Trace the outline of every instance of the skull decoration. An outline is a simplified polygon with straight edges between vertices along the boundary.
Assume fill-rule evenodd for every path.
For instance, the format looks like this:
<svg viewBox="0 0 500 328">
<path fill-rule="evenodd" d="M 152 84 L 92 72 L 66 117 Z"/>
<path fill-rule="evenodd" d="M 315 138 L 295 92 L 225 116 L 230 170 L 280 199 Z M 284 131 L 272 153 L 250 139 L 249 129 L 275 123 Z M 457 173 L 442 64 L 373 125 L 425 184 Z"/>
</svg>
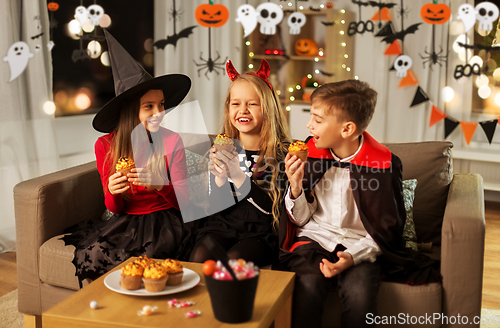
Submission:
<svg viewBox="0 0 500 328">
<path fill-rule="evenodd" d="M 303 13 L 299 12 L 294 12 L 289 16 L 288 20 L 288 24 L 290 27 L 290 34 L 294 35 L 296 34 L 300 34 L 300 30 L 303 25 L 304 27 L 304 25 L 306 21 L 306 17 Z"/>
<path fill-rule="evenodd" d="M 99 25 L 100 18 L 101 19 L 104 15 L 104 10 L 101 6 L 97 5 L 93 4 L 95 5 L 92 5 L 87 8 L 88 12 L 88 15 L 90 22 L 91 25 L 95 26 Z"/>
<path fill-rule="evenodd" d="M 497 19 L 499 15 L 499 11 L 498 7 L 494 4 L 490 2 L 482 2 L 475 7 L 476 13 L 476 17 L 479 22 L 478 29 L 484 31 L 491 31 L 493 28 L 493 22 Z"/>
<path fill-rule="evenodd" d="M 407 73 L 407 72 L 412 66 L 412 60 L 409 56 L 405 55 L 401 55 L 396 58 L 396 60 L 393 67 L 397 70 L 396 76 L 399 77 L 406 77 Z"/>
<path fill-rule="evenodd" d="M 86 22 L 88 19 L 88 13 L 87 8 L 86 8 L 83 6 L 79 6 L 75 9 L 75 13 L 74 17 L 79 21 L 81 26 L 83 26 Z"/>
<path fill-rule="evenodd" d="M 276 26 L 282 21 L 283 17 L 283 12 L 281 8 L 276 4 L 271 2 L 267 2 L 259 5 L 256 9 L 257 13 L 258 13 L 257 20 L 260 24 L 260 32 L 263 34 L 271 35 L 276 33 Z"/>
</svg>

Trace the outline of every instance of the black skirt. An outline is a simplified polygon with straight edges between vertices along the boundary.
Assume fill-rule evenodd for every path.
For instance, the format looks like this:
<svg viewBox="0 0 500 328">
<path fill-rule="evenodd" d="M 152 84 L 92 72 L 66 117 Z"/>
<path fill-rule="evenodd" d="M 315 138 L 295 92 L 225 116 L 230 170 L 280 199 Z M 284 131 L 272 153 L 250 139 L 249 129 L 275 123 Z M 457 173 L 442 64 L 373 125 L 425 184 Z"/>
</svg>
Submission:
<svg viewBox="0 0 500 328">
<path fill-rule="evenodd" d="M 94 280 L 110 270 L 130 257 L 135 256 L 146 255 L 151 258 L 173 258 L 178 259 L 187 251 L 185 243 L 187 238 L 180 212 L 173 208 L 142 215 L 120 214 L 115 214 L 107 221 L 99 220 L 85 221 L 66 229 L 65 233 L 70 233 L 61 238 L 66 244 L 76 246 L 73 262 L 81 286 L 83 280 L 88 278 Z"/>
</svg>

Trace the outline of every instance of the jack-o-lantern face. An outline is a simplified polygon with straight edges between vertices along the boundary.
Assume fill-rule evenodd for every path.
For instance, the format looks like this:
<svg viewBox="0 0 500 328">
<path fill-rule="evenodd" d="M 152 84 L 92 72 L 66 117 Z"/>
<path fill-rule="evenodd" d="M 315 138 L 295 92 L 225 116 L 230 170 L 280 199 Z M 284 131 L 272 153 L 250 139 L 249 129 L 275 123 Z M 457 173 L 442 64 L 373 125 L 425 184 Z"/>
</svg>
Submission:
<svg viewBox="0 0 500 328">
<path fill-rule="evenodd" d="M 295 44 L 295 50 L 298 56 L 313 56 L 317 54 L 318 50 L 317 44 L 312 40 L 310 39 L 298 39 Z"/>
<path fill-rule="evenodd" d="M 59 7 L 58 3 L 53 2 L 49 2 L 47 5 L 47 6 L 50 12 L 51 11 L 57 11 Z"/>
<path fill-rule="evenodd" d="M 451 10 L 449 6 L 445 4 L 439 4 L 429 3 L 424 5 L 421 9 L 420 14 L 422 18 L 425 23 L 434 25 L 439 24 L 443 24 L 448 21 L 451 15 Z"/>
<path fill-rule="evenodd" d="M 218 4 L 202 4 L 196 8 L 195 13 L 195 17 L 197 21 L 201 26 L 208 27 L 220 27 L 224 25 L 228 21 L 229 17 L 229 10 L 224 5 Z"/>
</svg>

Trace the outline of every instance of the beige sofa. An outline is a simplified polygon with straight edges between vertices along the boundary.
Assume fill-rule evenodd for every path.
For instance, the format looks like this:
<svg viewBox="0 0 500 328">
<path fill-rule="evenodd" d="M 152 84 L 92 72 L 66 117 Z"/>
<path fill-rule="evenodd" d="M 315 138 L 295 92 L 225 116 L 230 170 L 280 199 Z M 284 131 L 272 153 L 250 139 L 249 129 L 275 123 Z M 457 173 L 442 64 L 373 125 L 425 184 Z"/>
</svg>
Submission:
<svg viewBox="0 0 500 328">
<path fill-rule="evenodd" d="M 452 174 L 451 142 L 421 142 L 415 143 L 391 144 L 387 145 L 403 162 L 403 179 L 417 178 L 418 182 L 414 205 L 414 217 L 419 241 L 434 243 L 433 256 L 441 259 L 442 282 L 419 286 L 382 282 L 379 295 L 377 320 L 404 320 L 410 323 L 415 320 L 424 320 L 429 317 L 447 316 L 450 321 L 459 316 L 472 322 L 475 316 L 480 316 L 485 226 L 482 177 L 474 174 Z M 103 193 L 95 161 L 19 183 L 14 189 L 17 245 L 19 311 L 25 314 L 26 326 L 41 326 L 41 314 L 79 289 L 72 262 L 74 247 L 65 245 L 59 238 L 65 228 L 83 220 L 100 218 L 104 210 Z M 341 310 L 336 295 L 332 293 L 324 319 L 325 326 L 338 326 L 339 321 L 331 317 Z M 186 148 L 201 155 L 209 148 L 210 141 L 200 143 L 195 135 L 183 135 Z M 451 327 L 459 325 L 442 325 L 441 319 L 421 327 Z M 380 325 L 386 327 L 403 327 L 406 325 Z"/>
</svg>

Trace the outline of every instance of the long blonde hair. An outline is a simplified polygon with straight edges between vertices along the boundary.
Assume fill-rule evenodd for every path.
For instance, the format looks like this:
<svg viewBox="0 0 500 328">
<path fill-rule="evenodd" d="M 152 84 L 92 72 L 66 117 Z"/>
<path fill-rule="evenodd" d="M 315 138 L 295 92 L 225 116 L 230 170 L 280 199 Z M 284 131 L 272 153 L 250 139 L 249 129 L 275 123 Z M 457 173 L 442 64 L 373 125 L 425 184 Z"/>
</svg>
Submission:
<svg viewBox="0 0 500 328">
<path fill-rule="evenodd" d="M 267 163 L 272 172 L 272 178 L 269 188 L 264 189 L 271 199 L 273 203 L 272 210 L 274 228 L 278 229 L 281 200 L 284 192 L 280 187 L 278 181 L 278 176 L 281 170 L 280 166 L 286 155 L 289 144 L 291 140 L 288 126 L 284 115 L 277 97 L 274 92 L 260 77 L 248 74 L 241 74 L 233 83 L 229 89 L 226 98 L 224 108 L 224 114 L 223 133 L 225 133 L 234 139 L 239 139 L 239 131 L 235 128 L 231 122 L 229 114 L 231 87 L 238 81 L 243 80 L 249 82 L 255 89 L 259 97 L 262 113 L 262 124 L 259 143 L 259 156 L 252 177 L 256 183 L 258 170 Z"/>
<path fill-rule="evenodd" d="M 120 113 L 119 121 L 115 130 L 115 135 L 110 141 L 110 152 L 107 154 L 103 164 L 105 168 L 108 162 L 110 163 L 108 177 L 116 172 L 115 166 L 120 157 L 127 157 L 134 160 L 133 148 L 133 144 L 139 144 L 139 139 L 135 136 L 133 141 L 131 136 L 139 134 L 133 134 L 134 129 L 141 123 L 139 119 L 140 103 L 140 98 L 150 90 L 145 90 L 144 92 L 134 95 L 131 99 L 124 103 Z M 164 147 L 162 138 L 154 138 L 155 142 L 152 155 L 145 161 L 146 167 L 166 180 L 168 180 L 168 175 L 165 170 L 165 160 Z M 152 141 L 150 132 L 146 130 L 151 143 Z M 123 193 L 122 196 L 128 200 L 129 195 Z"/>
</svg>

